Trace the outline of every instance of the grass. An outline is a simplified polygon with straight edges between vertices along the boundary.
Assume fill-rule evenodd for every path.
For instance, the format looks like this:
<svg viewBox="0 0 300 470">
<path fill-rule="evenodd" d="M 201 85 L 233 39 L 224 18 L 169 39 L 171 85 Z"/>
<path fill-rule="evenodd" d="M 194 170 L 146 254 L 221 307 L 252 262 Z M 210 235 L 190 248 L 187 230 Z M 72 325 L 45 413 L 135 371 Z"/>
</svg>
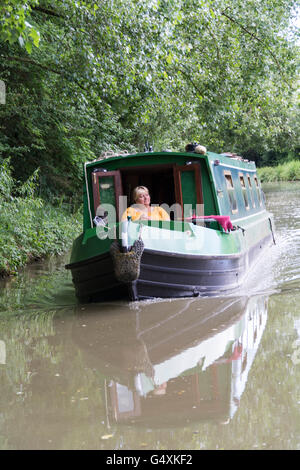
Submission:
<svg viewBox="0 0 300 470">
<path fill-rule="evenodd" d="M 291 181 L 295 181 L 300 180 L 300 161 L 293 160 L 295 161 L 291 161 L 281 164 L 274 167 L 268 167 L 258 168 L 258 175 L 262 183 L 263 182 L 268 182 Z"/>
<path fill-rule="evenodd" d="M 34 173 L 24 184 L 16 184 L 12 178 L 8 160 L 0 163 L 0 276 L 16 274 L 18 269 L 31 261 L 55 254 L 61 254 L 69 248 L 73 239 L 81 232 L 81 217 L 79 213 L 71 214 L 67 207 L 54 207 L 47 203 L 36 195 L 38 172 Z"/>
</svg>

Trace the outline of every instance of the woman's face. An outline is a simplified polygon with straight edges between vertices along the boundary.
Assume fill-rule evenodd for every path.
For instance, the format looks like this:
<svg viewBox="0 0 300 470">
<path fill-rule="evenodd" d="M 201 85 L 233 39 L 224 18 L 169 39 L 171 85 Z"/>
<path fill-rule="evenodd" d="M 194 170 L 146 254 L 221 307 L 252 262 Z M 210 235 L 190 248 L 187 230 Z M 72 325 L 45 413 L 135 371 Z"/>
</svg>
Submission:
<svg viewBox="0 0 300 470">
<path fill-rule="evenodd" d="M 145 191 L 142 191 L 138 193 L 137 197 L 135 202 L 138 204 L 142 204 L 146 206 L 147 208 L 150 204 L 150 197 L 149 193 Z"/>
</svg>

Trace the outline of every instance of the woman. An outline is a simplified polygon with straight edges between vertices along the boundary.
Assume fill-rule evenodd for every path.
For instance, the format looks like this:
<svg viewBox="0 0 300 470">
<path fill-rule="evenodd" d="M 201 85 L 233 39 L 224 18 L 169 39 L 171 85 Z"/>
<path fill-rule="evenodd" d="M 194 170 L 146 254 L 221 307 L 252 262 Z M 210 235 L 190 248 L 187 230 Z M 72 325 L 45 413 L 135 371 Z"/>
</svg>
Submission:
<svg viewBox="0 0 300 470">
<path fill-rule="evenodd" d="M 144 186 L 139 186 L 134 189 L 133 194 L 133 198 L 134 204 L 128 208 L 122 216 L 122 220 L 126 220 L 129 215 L 133 221 L 142 220 L 165 220 L 169 221 L 170 218 L 167 212 L 162 208 L 157 206 L 151 207 L 150 204 L 150 195 L 148 189 Z"/>
</svg>

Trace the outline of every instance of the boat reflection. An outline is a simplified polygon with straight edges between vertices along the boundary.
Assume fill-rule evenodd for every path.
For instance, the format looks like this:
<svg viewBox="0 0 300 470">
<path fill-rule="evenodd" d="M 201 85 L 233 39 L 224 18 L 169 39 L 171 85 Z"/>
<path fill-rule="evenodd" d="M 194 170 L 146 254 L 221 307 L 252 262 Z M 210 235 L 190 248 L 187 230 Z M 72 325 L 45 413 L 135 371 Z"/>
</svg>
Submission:
<svg viewBox="0 0 300 470">
<path fill-rule="evenodd" d="M 187 421 L 213 420 L 224 422 L 231 420 L 237 409 L 267 321 L 267 297 L 260 296 L 249 298 L 221 298 L 178 300 L 133 304 L 128 313 L 128 306 L 116 305 L 116 314 L 100 315 L 95 304 L 93 314 L 89 309 L 89 316 L 79 315 L 73 331 L 73 338 L 82 351 L 88 366 L 101 371 L 104 377 L 104 399 L 109 423 L 139 422 L 152 425 L 173 424 L 183 424 Z"/>
</svg>

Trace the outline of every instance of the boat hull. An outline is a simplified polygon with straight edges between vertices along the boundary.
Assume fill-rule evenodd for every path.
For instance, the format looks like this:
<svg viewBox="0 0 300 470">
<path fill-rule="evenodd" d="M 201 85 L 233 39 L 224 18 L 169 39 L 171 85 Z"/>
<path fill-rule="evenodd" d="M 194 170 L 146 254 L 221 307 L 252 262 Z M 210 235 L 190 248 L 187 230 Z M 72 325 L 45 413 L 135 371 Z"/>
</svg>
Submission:
<svg viewBox="0 0 300 470">
<path fill-rule="evenodd" d="M 215 295 L 234 290 L 241 286 L 248 271 L 266 247 L 272 244 L 272 235 L 270 231 L 255 244 L 239 253 L 223 255 L 207 255 L 181 254 L 148 249 L 144 250 L 141 260 L 139 278 L 135 281 L 127 283 L 119 282 L 115 277 L 112 259 L 109 252 L 75 263 L 65 266 L 72 271 L 72 277 L 78 299 L 84 303 L 118 299 L 139 300 L 153 298 L 173 298 Z"/>
</svg>

